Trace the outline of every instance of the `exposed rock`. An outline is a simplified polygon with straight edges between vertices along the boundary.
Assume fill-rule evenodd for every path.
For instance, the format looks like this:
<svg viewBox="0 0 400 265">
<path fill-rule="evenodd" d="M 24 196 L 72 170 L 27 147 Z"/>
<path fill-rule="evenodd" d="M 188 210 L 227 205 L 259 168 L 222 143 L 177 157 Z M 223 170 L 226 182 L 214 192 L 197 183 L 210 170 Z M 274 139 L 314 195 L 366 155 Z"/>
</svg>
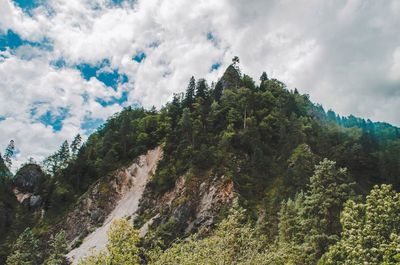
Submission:
<svg viewBox="0 0 400 265">
<path fill-rule="evenodd" d="M 14 186 L 20 191 L 26 193 L 37 193 L 41 191 L 42 186 L 46 179 L 46 176 L 39 165 L 33 164 L 26 164 L 19 169 L 15 175 L 13 182 Z"/>
<path fill-rule="evenodd" d="M 149 227 L 153 224 L 154 220 L 158 218 L 160 215 L 158 214 L 154 216 L 150 219 L 140 228 L 139 233 L 139 237 L 143 237 L 147 234 Z"/>
<path fill-rule="evenodd" d="M 43 199 L 41 195 L 35 195 L 32 193 L 27 192 L 23 192 L 19 191 L 16 187 L 15 189 L 14 187 L 13 192 L 18 202 L 28 209 L 32 210 L 36 210 L 38 209 L 42 206 L 43 200 Z"/>
<path fill-rule="evenodd" d="M 32 195 L 30 198 L 29 205 L 31 209 L 35 209 L 39 208 L 42 204 L 43 199 L 42 198 L 40 195 Z"/>
<path fill-rule="evenodd" d="M 66 232 L 67 238 L 71 243 L 72 246 L 82 243 L 71 251 L 68 256 L 74 265 L 82 258 L 89 254 L 91 250 L 102 250 L 106 247 L 107 241 L 107 232 L 112 221 L 119 218 L 129 218 L 135 215 L 144 189 L 150 176 L 154 173 L 158 162 L 162 156 L 162 149 L 159 147 L 150 151 L 145 155 L 140 156 L 132 165 L 127 168 L 121 169 L 110 175 L 106 180 L 100 181 L 93 186 L 79 201 L 75 206 L 74 210 L 68 214 L 64 221 L 59 224 L 55 230 L 64 229 Z M 102 196 L 100 191 L 104 189 L 104 184 L 108 188 L 108 192 Z"/>
<path fill-rule="evenodd" d="M 14 187 L 13 192 L 18 202 L 21 203 L 27 199 L 29 200 L 29 198 L 34 194 L 30 193 L 26 193 L 19 191 L 16 187 L 15 189 Z"/>
<path fill-rule="evenodd" d="M 224 89 L 237 89 L 240 87 L 241 79 L 240 75 L 237 69 L 232 65 L 230 65 L 225 71 L 225 72 L 222 77 L 221 80 Z"/>
<path fill-rule="evenodd" d="M 146 190 L 140 205 L 139 215 L 144 216 L 154 216 L 141 227 L 147 232 L 149 226 L 155 230 L 159 225 L 167 223 L 171 219 L 175 221 L 175 231 L 182 236 L 186 236 L 194 232 L 201 231 L 208 231 L 215 223 L 215 218 L 219 213 L 222 207 L 231 203 L 234 197 L 233 181 L 223 176 L 219 177 L 209 177 L 201 183 L 192 183 L 188 186 L 184 176 L 177 179 L 174 189 L 161 196 L 154 198 L 149 187 Z"/>
</svg>

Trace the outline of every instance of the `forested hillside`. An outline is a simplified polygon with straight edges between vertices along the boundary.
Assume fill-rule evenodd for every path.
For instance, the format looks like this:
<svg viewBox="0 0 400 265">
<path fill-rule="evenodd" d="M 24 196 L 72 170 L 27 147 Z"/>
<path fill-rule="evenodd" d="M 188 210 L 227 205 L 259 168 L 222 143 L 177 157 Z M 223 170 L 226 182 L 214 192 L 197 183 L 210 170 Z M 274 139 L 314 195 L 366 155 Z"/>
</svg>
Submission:
<svg viewBox="0 0 400 265">
<path fill-rule="evenodd" d="M 235 61 L 217 82 L 209 85 L 204 79 L 191 78 L 185 93 L 174 95 L 173 100 L 160 110 L 128 107 L 113 116 L 81 145 L 78 136 L 70 146 L 67 142 L 43 163 L 44 172 L 37 189 L 30 192 L 41 197 L 40 206 L 27 208 L 17 202 L 11 190 L 15 187 L 21 190 L 21 178 L 24 174 L 24 167 L 13 177 L 0 159 L 0 228 L 3 259 L 8 255 L 7 264 L 20 264 L 17 258 L 25 259 L 36 250 L 24 245 L 23 240 L 48 236 L 49 230 L 63 218 L 90 186 L 149 150 L 161 145 L 163 157 L 147 187 L 147 196 L 155 201 L 175 187 L 179 178 L 183 177 L 188 190 L 211 178 L 224 178 L 232 180 L 236 199 L 220 211 L 208 231 L 190 236 L 182 241 L 178 240 L 187 236 L 180 228 L 179 220 L 165 218 L 152 226 L 145 238 L 139 238 L 136 230 L 150 218 L 143 208 L 132 227 L 132 221 L 118 221 L 110 231 L 108 250 L 85 260 L 82 264 L 246 264 L 353 264 L 400 264 L 400 194 L 395 192 L 400 189 L 400 129 L 385 123 L 378 123 L 352 116 L 344 117 L 311 102 L 308 96 L 287 88 L 283 83 L 262 73 L 258 82 L 241 73 Z M 42 251 L 35 261 L 23 264 L 51 264 L 66 253 L 67 244 L 62 242 L 62 234 L 54 239 L 52 252 Z M 33 232 L 25 231 L 11 249 L 11 242 L 27 227 L 31 227 Z M 193 199 L 188 195 L 172 207 L 178 207 Z M 107 200 L 107 186 L 99 191 L 99 198 Z"/>
</svg>

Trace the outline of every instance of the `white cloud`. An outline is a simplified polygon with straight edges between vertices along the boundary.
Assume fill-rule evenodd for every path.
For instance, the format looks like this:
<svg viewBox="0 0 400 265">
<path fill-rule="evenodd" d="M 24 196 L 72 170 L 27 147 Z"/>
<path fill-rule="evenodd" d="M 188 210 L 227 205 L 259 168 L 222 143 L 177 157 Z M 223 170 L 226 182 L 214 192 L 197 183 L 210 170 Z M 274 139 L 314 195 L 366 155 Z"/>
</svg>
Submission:
<svg viewBox="0 0 400 265">
<path fill-rule="evenodd" d="M 397 47 L 393 53 L 393 57 L 392 65 L 390 71 L 390 78 L 394 81 L 400 81 L 400 47 Z"/>
<path fill-rule="evenodd" d="M 9 0 L 0 0 L 0 33 L 11 29 L 25 39 L 38 42 L 45 37 L 53 46 L 50 51 L 26 46 L 19 47 L 17 51 L 1 52 L 8 58 L 0 60 L 0 116 L 7 116 L 6 120 L 0 121 L 0 147 L 3 148 L 14 137 L 21 151 L 18 158 L 21 162 L 29 156 L 43 157 L 47 153 L 52 152 L 63 139 L 70 139 L 78 132 L 85 117 L 104 118 L 121 109 L 117 104 L 105 107 L 96 102 L 96 98 L 108 99 L 120 96 L 123 90 L 129 92 L 127 105 L 138 100 L 146 107 L 163 105 L 171 98 L 173 92 L 183 92 L 191 75 L 214 81 L 220 76 L 235 54 L 241 58 L 243 71 L 257 79 L 264 69 L 271 76 L 281 79 L 291 88 L 297 87 L 302 92 L 309 93 L 314 100 L 345 115 L 352 113 L 367 118 L 390 121 L 400 126 L 400 118 L 396 113 L 400 105 L 400 96 L 398 90 L 400 83 L 400 28 L 400 6 L 396 0 L 384 5 L 375 1 L 326 1 L 310 0 L 298 1 L 258 0 L 254 1 L 226 0 L 219 1 L 145 0 L 126 2 L 121 6 L 112 6 L 109 0 L 53 0 L 35 9 L 28 15 L 18 8 Z M 95 78 L 85 81 L 73 65 L 81 63 L 97 64 L 104 59 L 110 60 L 110 69 L 115 69 L 129 77 L 129 82 L 118 87 L 117 91 L 107 88 Z M 61 107 L 68 108 L 70 112 L 61 131 L 56 132 L 34 120 L 30 112 L 33 105 L 39 101 L 45 102 L 37 108 L 38 115 Z M 49 62 L 61 58 L 67 62 L 67 68 L 55 69 Z M 139 52 L 144 52 L 147 56 L 140 64 L 131 59 Z M 213 63 L 223 63 L 217 71 L 210 71 Z M 82 94 L 88 94 L 88 102 L 84 101 Z M 213 37 L 212 41 L 206 37 L 210 33 Z"/>
</svg>

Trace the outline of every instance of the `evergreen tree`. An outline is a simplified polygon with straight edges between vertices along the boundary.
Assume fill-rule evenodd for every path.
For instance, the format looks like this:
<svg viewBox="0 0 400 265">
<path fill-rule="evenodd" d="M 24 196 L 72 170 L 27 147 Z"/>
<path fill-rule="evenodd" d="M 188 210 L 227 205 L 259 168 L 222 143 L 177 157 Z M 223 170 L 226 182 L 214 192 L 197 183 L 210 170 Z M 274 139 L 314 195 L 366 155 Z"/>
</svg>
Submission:
<svg viewBox="0 0 400 265">
<path fill-rule="evenodd" d="M 260 80 L 261 84 L 265 81 L 269 80 L 268 79 L 268 77 L 265 71 L 264 71 L 260 77 Z"/>
<path fill-rule="evenodd" d="M 11 160 L 14 154 L 15 146 L 14 140 L 10 140 L 9 144 L 8 145 L 5 150 L 4 155 L 4 161 L 7 167 L 10 169 L 12 165 L 12 160 Z"/>
<path fill-rule="evenodd" d="M 53 176 L 54 176 L 61 170 L 65 169 L 68 165 L 71 159 L 70 147 L 68 143 L 69 142 L 65 140 L 61 145 L 58 151 L 51 155 L 46 158 L 43 162 L 43 167 L 47 172 Z"/>
<path fill-rule="evenodd" d="M 77 134 L 74 138 L 70 146 L 71 153 L 71 157 L 72 159 L 76 159 L 82 142 L 82 138 L 80 134 Z"/>
<path fill-rule="evenodd" d="M 292 153 L 288 160 L 288 164 L 287 183 L 294 187 L 295 189 L 299 190 L 304 188 L 307 183 L 309 178 L 312 174 L 315 166 L 316 160 L 315 156 L 311 150 L 311 148 L 306 144 L 301 144 L 295 148 Z"/>
<path fill-rule="evenodd" d="M 185 139 L 191 143 L 193 146 L 194 142 L 193 136 L 192 132 L 192 128 L 193 126 L 192 124 L 192 120 L 190 116 L 190 112 L 188 108 L 184 108 L 183 111 L 182 117 L 180 121 L 180 125 L 182 129 L 182 131 L 184 138 Z"/>
<path fill-rule="evenodd" d="M 326 265 L 353 264 L 365 264 L 376 265 L 380 264 L 389 265 L 393 265 L 400 264 L 400 193 L 396 193 L 390 185 L 384 185 L 380 186 L 375 186 L 368 196 L 365 203 L 357 203 L 353 201 L 347 202 L 341 216 L 340 220 L 343 230 L 341 239 L 333 246 L 329 250 L 321 260 L 321 264 Z"/>
<path fill-rule="evenodd" d="M 218 104 L 221 100 L 221 98 L 223 94 L 223 85 L 221 81 L 218 81 L 215 86 L 214 91 L 213 89 L 213 94 L 214 100 L 218 102 Z"/>
<path fill-rule="evenodd" d="M 6 165 L 1 155 L 1 152 L 0 154 L 0 180 L 2 180 L 6 178 L 11 176 L 10 170 L 9 169 Z"/>
<path fill-rule="evenodd" d="M 13 246 L 11 255 L 7 258 L 6 265 L 39 265 L 38 259 L 38 255 L 39 251 L 38 246 L 39 241 L 33 234 L 30 228 L 27 228 L 17 239 Z"/>
<path fill-rule="evenodd" d="M 302 220 L 300 214 L 304 207 L 304 192 L 300 192 L 296 194 L 294 201 L 290 198 L 286 201 L 282 201 L 281 208 L 278 214 L 279 219 L 278 230 L 278 241 L 280 245 L 288 243 L 301 244 L 304 238 L 304 231 L 302 227 Z"/>
<path fill-rule="evenodd" d="M 305 197 L 304 206 L 302 213 L 302 217 L 304 221 L 303 226 L 307 232 L 305 236 L 305 251 L 308 256 L 308 263 L 313 264 L 318 260 L 331 244 L 338 240 L 341 228 L 338 222 L 340 213 L 345 202 L 354 195 L 352 187 L 354 185 L 351 181 L 346 169 L 336 167 L 336 163 L 327 159 L 323 159 L 315 168 L 314 174 L 310 179 L 310 183 L 308 187 L 308 192 Z"/>
<path fill-rule="evenodd" d="M 58 156 L 60 161 L 60 165 L 61 169 L 62 169 L 66 168 L 70 160 L 71 155 L 70 152 L 70 148 L 67 140 L 65 140 L 62 144 L 58 152 Z"/>
<path fill-rule="evenodd" d="M 185 107 L 191 109 L 194 102 L 196 89 L 196 82 L 194 77 L 192 76 L 190 79 L 188 86 L 186 90 L 185 96 L 183 102 L 183 107 Z"/>
<path fill-rule="evenodd" d="M 68 252 L 68 244 L 66 238 L 65 231 L 61 231 L 55 235 L 50 244 L 50 255 L 46 261 L 45 261 L 44 265 L 68 265 L 69 263 L 68 259 L 67 259 L 66 255 Z"/>
<path fill-rule="evenodd" d="M 203 100 L 207 100 L 208 98 L 208 86 L 205 79 L 200 79 L 197 84 L 196 89 L 196 98 L 202 98 Z"/>
</svg>

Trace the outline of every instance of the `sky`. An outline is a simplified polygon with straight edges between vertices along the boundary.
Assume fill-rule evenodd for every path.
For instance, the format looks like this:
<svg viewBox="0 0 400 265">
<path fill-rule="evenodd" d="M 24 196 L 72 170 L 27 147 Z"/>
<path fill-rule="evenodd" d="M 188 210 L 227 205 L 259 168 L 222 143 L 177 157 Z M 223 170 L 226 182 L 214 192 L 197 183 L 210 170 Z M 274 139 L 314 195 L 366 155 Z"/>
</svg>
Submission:
<svg viewBox="0 0 400 265">
<path fill-rule="evenodd" d="M 235 55 L 239 56 L 241 70 L 257 80 L 263 71 L 287 84 L 288 89 L 297 88 L 300 92 L 309 94 L 312 100 L 342 115 L 352 114 L 375 121 L 384 121 L 400 126 L 400 1 L 350 0 L 278 0 L 202 0 L 196 1 L 174 0 L 14 0 L 0 0 L 0 151 L 4 150 L 11 138 L 15 141 L 14 170 L 31 156 L 38 162 L 55 151 L 64 140 L 71 140 L 78 132 L 86 137 L 111 115 L 127 106 L 160 107 L 172 98 L 173 93 L 183 92 L 191 76 L 206 78 L 209 82 L 218 80 Z"/>
</svg>

